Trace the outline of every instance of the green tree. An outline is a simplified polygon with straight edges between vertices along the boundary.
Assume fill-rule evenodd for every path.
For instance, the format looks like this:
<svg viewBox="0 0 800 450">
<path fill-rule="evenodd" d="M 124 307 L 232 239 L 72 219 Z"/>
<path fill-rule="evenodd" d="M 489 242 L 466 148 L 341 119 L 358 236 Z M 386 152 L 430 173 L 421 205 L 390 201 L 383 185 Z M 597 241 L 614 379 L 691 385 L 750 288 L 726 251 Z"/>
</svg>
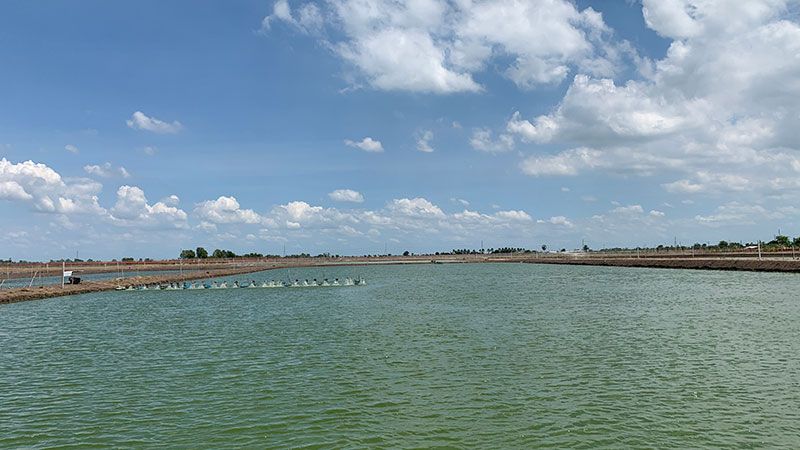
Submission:
<svg viewBox="0 0 800 450">
<path fill-rule="evenodd" d="M 543 252 L 547 250 L 547 245 L 545 244 L 544 243 L 541 247 L 541 248 Z"/>
<path fill-rule="evenodd" d="M 197 247 L 196 250 L 196 257 L 202 259 L 208 258 L 208 253 L 206 249 L 202 247 Z"/>
<path fill-rule="evenodd" d="M 791 241 L 789 237 L 784 235 L 777 235 L 773 241 L 769 243 L 778 245 L 782 247 L 787 247 L 791 246 Z"/>
<path fill-rule="evenodd" d="M 185 249 L 180 252 L 180 259 L 191 259 L 195 258 L 195 251 L 194 251 L 190 249 Z"/>
<path fill-rule="evenodd" d="M 729 247 L 729 243 L 727 241 L 723 240 L 722 240 L 718 243 L 718 247 L 721 249 L 725 249 Z"/>
<path fill-rule="evenodd" d="M 403 256 L 409 256 L 409 251 L 404 251 L 403 254 Z"/>
</svg>

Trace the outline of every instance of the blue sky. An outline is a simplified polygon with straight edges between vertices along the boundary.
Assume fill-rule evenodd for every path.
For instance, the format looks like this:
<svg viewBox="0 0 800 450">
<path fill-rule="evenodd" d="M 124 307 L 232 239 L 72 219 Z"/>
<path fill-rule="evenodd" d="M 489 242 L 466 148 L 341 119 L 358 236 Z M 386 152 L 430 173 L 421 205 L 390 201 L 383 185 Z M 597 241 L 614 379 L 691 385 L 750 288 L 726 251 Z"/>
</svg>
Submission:
<svg viewBox="0 0 800 450">
<path fill-rule="evenodd" d="M 800 32 L 796 2 L 787 0 L 717 1 L 416 0 L 328 0 L 323 2 L 281 1 L 222 2 L 6 1 L 0 8 L 0 258 L 51 259 L 80 254 L 95 258 L 176 256 L 180 249 L 198 246 L 267 253 L 296 252 L 358 254 L 449 249 L 506 246 L 576 248 L 583 239 L 593 248 L 683 242 L 768 239 L 778 231 L 798 236 L 799 163 L 797 122 L 800 118 Z"/>
</svg>

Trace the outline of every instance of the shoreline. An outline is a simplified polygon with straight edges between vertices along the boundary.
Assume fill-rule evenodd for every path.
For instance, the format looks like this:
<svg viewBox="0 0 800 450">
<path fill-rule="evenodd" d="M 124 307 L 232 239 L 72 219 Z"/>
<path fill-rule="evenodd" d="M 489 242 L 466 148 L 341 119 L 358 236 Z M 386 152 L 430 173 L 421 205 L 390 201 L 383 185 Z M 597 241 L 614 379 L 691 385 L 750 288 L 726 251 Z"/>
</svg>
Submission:
<svg viewBox="0 0 800 450">
<path fill-rule="evenodd" d="M 784 259 L 725 258 L 694 258 L 690 257 L 678 258 L 656 258 L 652 257 L 642 258 L 629 257 L 625 258 L 619 258 L 589 257 L 579 258 L 558 258 L 554 257 L 538 258 L 528 258 L 520 262 L 536 264 L 575 265 L 616 267 L 703 270 L 740 271 L 792 273 L 800 273 L 800 260 Z"/>
<path fill-rule="evenodd" d="M 596 256 L 590 254 L 578 256 L 572 255 L 545 255 L 534 257 L 527 255 L 506 255 L 502 256 L 480 255 L 455 255 L 427 257 L 389 257 L 344 259 L 311 261 L 305 260 L 251 262 L 244 264 L 227 265 L 222 263 L 203 269 L 184 266 L 184 274 L 136 276 L 99 280 L 88 280 L 76 285 L 51 285 L 0 289 L 0 305 L 4 304 L 114 290 L 118 285 L 139 284 L 159 284 L 200 280 L 215 277 L 223 277 L 279 269 L 315 267 L 388 265 L 423 264 L 488 263 L 514 263 L 645 268 L 765 272 L 800 273 L 800 260 L 780 258 L 773 259 L 707 257 L 668 257 Z M 152 264 L 162 267 L 162 271 L 175 272 L 175 265 L 165 264 Z M 93 273 L 84 269 L 81 273 Z"/>
<path fill-rule="evenodd" d="M 0 305 L 5 304 L 113 290 L 119 285 L 164 284 L 175 282 L 194 281 L 217 277 L 224 277 L 280 269 L 321 267 L 384 265 L 431 264 L 435 260 L 422 258 L 417 258 L 406 260 L 394 258 L 374 261 L 316 261 L 312 263 L 305 261 L 293 261 L 282 263 L 253 263 L 224 268 L 219 266 L 205 271 L 194 269 L 190 270 L 186 269 L 183 274 L 158 275 L 123 277 L 104 280 L 91 280 L 83 281 L 77 285 L 66 285 L 62 288 L 60 284 L 30 287 L 0 289 Z M 485 262 L 485 259 L 449 258 L 435 261 L 439 263 L 458 263 Z M 165 271 L 174 269 L 161 269 Z"/>
</svg>

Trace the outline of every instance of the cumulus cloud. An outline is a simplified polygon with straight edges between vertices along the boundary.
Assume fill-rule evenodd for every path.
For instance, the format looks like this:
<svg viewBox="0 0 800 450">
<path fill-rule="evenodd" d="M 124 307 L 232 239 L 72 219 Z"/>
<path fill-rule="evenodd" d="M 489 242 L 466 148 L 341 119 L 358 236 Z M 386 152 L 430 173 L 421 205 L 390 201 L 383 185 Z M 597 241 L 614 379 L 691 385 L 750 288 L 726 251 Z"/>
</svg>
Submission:
<svg viewBox="0 0 800 450">
<path fill-rule="evenodd" d="M 360 149 L 367 152 L 377 153 L 385 151 L 384 150 L 381 142 L 370 137 L 366 137 L 359 141 L 345 140 L 344 143 L 348 146 Z"/>
<path fill-rule="evenodd" d="M 642 6 L 647 25 L 663 36 L 673 40 L 665 56 L 656 61 L 640 60 L 641 78 L 621 83 L 592 73 L 581 73 L 575 76 L 563 99 L 551 113 L 528 119 L 516 112 L 507 123 L 505 131 L 527 143 L 557 145 L 579 150 L 567 150 L 552 156 L 531 155 L 520 166 L 529 175 L 574 175 L 590 171 L 629 173 L 647 177 L 658 175 L 673 177 L 670 181 L 660 183 L 667 192 L 696 194 L 752 193 L 753 197 L 778 192 L 800 194 L 800 184 L 792 182 L 800 171 L 799 132 L 795 119 L 800 116 L 800 84 L 795 82 L 800 71 L 800 60 L 785 57 L 800 53 L 800 25 L 793 16 L 787 15 L 787 2 L 782 0 L 755 0 L 751 2 L 713 2 L 698 0 L 644 0 Z"/>
<path fill-rule="evenodd" d="M 96 201 L 103 185 L 92 180 L 64 178 L 46 165 L 29 162 L 14 164 L 2 158 L 0 162 L 0 200 L 27 204 L 39 211 L 56 213 L 51 224 L 55 228 L 99 236 L 103 226 L 126 227 L 123 239 L 144 243 L 168 238 L 158 233 L 209 233 L 217 243 L 250 235 L 252 239 L 279 242 L 287 239 L 308 244 L 312 241 L 330 244 L 356 238 L 377 243 L 386 241 L 411 242 L 428 247 L 420 238 L 435 239 L 436 245 L 459 246 L 480 236 L 492 236 L 499 240 L 529 238 L 536 228 L 536 221 L 524 210 L 499 210 L 490 214 L 467 210 L 450 214 L 431 201 L 422 197 L 395 198 L 376 210 L 324 208 L 301 200 L 278 205 L 263 213 L 243 208 L 235 198 L 223 196 L 196 204 L 192 216 L 180 208 L 180 197 L 171 195 L 151 204 L 141 186 L 125 185 L 118 187 L 113 205 L 107 211 Z M 341 189 L 330 193 L 331 197 L 357 203 L 364 198 L 355 190 Z M 455 203 L 466 206 L 466 200 L 454 199 Z"/>
<path fill-rule="evenodd" d="M 13 163 L 2 157 L 0 161 L 0 199 L 29 203 L 37 211 L 67 214 L 81 213 L 92 214 L 104 214 L 105 210 L 98 204 L 98 195 L 102 188 L 100 184 L 91 180 L 81 178 L 65 179 L 56 171 L 44 164 L 27 161 L 20 163 Z"/>
<path fill-rule="evenodd" d="M 552 225 L 560 226 L 566 228 L 573 228 L 574 224 L 565 216 L 553 216 L 546 220 L 539 220 L 538 223 L 544 223 Z"/>
<path fill-rule="evenodd" d="M 66 144 L 68 145 L 65 145 L 65 150 L 73 154 L 78 154 L 79 152 L 79 148 L 74 145 L 70 144 Z"/>
<path fill-rule="evenodd" d="M 344 202 L 361 203 L 365 200 L 362 194 L 356 191 L 349 189 L 339 189 L 329 193 L 328 196 L 333 200 L 339 202 Z"/>
<path fill-rule="evenodd" d="M 176 195 L 173 194 L 160 200 L 160 202 L 168 206 L 176 206 L 180 203 L 180 198 Z"/>
<path fill-rule="evenodd" d="M 532 217 L 524 211 L 518 210 L 511 210 L 507 211 L 499 211 L 494 214 L 494 216 L 503 219 L 511 220 L 516 221 L 527 222 L 532 221 Z"/>
<path fill-rule="evenodd" d="M 187 214 L 175 206 L 170 206 L 162 202 L 149 205 L 143 190 L 136 186 L 123 185 L 118 189 L 116 202 L 110 211 L 110 219 L 114 224 L 128 226 L 165 226 L 179 228 L 187 228 Z"/>
<path fill-rule="evenodd" d="M 183 129 L 183 125 L 178 121 L 174 121 L 170 123 L 160 120 L 154 117 L 150 117 L 140 111 L 137 111 L 132 114 L 131 118 L 126 121 L 127 126 L 132 129 L 148 131 L 159 134 L 174 134 L 179 132 Z"/>
<path fill-rule="evenodd" d="M 302 5 L 298 11 L 293 12 L 288 0 L 278 0 L 274 3 L 272 13 L 264 18 L 261 25 L 261 32 L 264 33 L 268 32 L 275 21 L 282 21 L 292 26 L 305 33 L 312 33 L 320 30 L 324 24 L 324 19 L 321 11 L 316 4 L 310 3 Z"/>
<path fill-rule="evenodd" d="M 559 176 L 568 176 L 575 175 L 584 170 L 602 166 L 608 163 L 602 160 L 603 156 L 601 152 L 587 148 L 579 148 L 565 151 L 555 155 L 541 156 L 531 156 L 525 159 L 521 163 L 521 169 L 526 174 L 534 176 L 546 176 L 550 175 Z"/>
<path fill-rule="evenodd" d="M 419 136 L 417 140 L 416 145 L 417 150 L 422 152 L 429 153 L 433 152 L 434 150 L 430 143 L 434 136 L 432 130 L 426 130 Z"/>
<path fill-rule="evenodd" d="M 753 224 L 760 220 L 781 218 L 785 215 L 780 211 L 768 209 L 759 204 L 746 204 L 735 201 L 718 206 L 713 213 L 706 215 L 696 215 L 694 219 L 699 224 L 712 227 Z"/>
<path fill-rule="evenodd" d="M 252 224 L 260 223 L 262 219 L 260 215 L 251 209 L 242 209 L 234 196 L 220 196 L 218 199 L 205 201 L 198 204 L 193 212 L 201 219 L 210 223 L 221 224 L 241 223 Z"/>
<path fill-rule="evenodd" d="M 393 213 L 398 214 L 402 216 L 424 218 L 442 218 L 446 216 L 441 209 L 426 199 L 422 198 L 415 198 L 411 199 L 405 198 L 400 199 L 394 199 L 387 205 L 387 209 Z"/>
<path fill-rule="evenodd" d="M 355 72 L 356 84 L 366 84 L 377 89 L 435 93 L 478 92 L 484 88 L 474 80 L 476 75 L 498 66 L 503 75 L 523 89 L 560 82 L 574 69 L 602 76 L 612 76 L 620 53 L 601 15 L 590 8 L 580 10 L 567 0 L 500 0 L 444 2 L 436 0 L 417 0 L 409 2 L 386 0 L 333 0 L 324 3 L 304 2 L 295 13 L 286 0 L 274 3 L 273 12 L 262 21 L 262 31 L 268 31 L 277 22 L 282 22 L 303 33 L 316 35 L 338 56 L 351 65 Z"/>
<path fill-rule="evenodd" d="M 640 214 L 644 212 L 643 207 L 637 204 L 635 205 L 619 206 L 613 209 L 611 212 L 617 214 Z"/>
<path fill-rule="evenodd" d="M 507 124 L 507 131 L 512 134 L 518 134 L 525 142 L 546 142 L 550 140 L 556 132 L 558 127 L 558 122 L 547 116 L 541 116 L 536 119 L 534 124 L 527 120 L 521 119 L 519 112 L 515 112 Z"/>
<path fill-rule="evenodd" d="M 505 134 L 501 134 L 496 140 L 493 138 L 491 130 L 485 129 L 475 129 L 470 139 L 470 143 L 471 147 L 477 150 L 489 153 L 501 153 L 509 151 L 514 148 L 514 141 L 511 135 Z"/>
<path fill-rule="evenodd" d="M 11 200 L 29 200 L 33 199 L 33 196 L 27 192 L 25 190 L 22 185 L 15 181 L 4 181 L 0 183 L 0 199 Z"/>
<path fill-rule="evenodd" d="M 85 165 L 83 169 L 87 174 L 107 178 L 117 175 L 121 176 L 123 178 L 130 178 L 130 174 L 125 167 L 120 166 L 115 168 L 111 163 L 107 162 L 101 165 Z"/>
</svg>

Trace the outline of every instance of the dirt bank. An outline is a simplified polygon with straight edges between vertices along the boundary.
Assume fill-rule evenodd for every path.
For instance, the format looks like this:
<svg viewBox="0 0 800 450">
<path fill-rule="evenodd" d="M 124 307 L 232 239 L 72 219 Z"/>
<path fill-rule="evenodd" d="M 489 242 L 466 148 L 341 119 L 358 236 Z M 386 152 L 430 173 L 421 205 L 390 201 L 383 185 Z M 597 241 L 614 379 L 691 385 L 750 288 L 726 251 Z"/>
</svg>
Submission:
<svg viewBox="0 0 800 450">
<path fill-rule="evenodd" d="M 67 285 L 63 287 L 56 285 L 0 290 L 0 304 L 87 293 L 112 290 L 119 285 L 131 285 L 178 282 L 193 280 L 206 279 L 210 277 L 221 277 L 249 273 L 271 269 L 276 267 L 256 266 L 223 269 L 205 272 L 199 271 L 193 271 L 182 276 L 178 274 L 165 276 L 126 277 L 118 280 L 87 281 L 77 285 Z"/>
<path fill-rule="evenodd" d="M 543 257 L 526 259 L 521 262 L 540 264 L 557 264 L 603 266 L 636 267 L 680 269 L 753 271 L 766 272 L 800 272 L 800 260 L 784 259 L 766 259 L 760 260 L 756 258 L 672 258 L 661 259 L 651 258 L 613 258 L 591 257 L 569 258 Z"/>
</svg>

